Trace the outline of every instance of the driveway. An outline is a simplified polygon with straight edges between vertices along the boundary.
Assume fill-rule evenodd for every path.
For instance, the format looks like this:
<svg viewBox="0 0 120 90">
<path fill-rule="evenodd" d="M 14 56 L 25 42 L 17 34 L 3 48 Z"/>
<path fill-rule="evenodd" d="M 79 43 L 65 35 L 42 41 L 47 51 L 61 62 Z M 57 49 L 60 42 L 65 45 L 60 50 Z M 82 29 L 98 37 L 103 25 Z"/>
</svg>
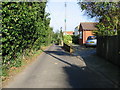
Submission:
<svg viewBox="0 0 120 90">
<path fill-rule="evenodd" d="M 42 53 L 37 59 L 37 60 L 30 65 L 21 73 L 15 77 L 14 76 L 14 80 L 10 82 L 9 83 L 5 88 L 114 88 L 115 86 L 109 79 L 100 74 L 93 70 L 88 67 L 86 61 L 85 61 L 64 51 L 63 51 L 61 47 L 56 45 L 53 45 Z"/>
</svg>

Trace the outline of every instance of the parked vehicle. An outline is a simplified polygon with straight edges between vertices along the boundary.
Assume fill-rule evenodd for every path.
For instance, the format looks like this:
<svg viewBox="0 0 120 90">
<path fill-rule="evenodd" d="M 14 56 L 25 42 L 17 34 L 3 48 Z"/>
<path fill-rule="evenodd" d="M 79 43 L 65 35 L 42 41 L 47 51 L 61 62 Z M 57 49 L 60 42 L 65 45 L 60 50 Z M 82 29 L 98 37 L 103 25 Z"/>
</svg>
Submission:
<svg viewBox="0 0 120 90">
<path fill-rule="evenodd" d="M 97 41 L 96 36 L 89 36 L 86 41 L 85 44 L 86 47 L 91 46 L 96 46 L 97 45 Z"/>
</svg>

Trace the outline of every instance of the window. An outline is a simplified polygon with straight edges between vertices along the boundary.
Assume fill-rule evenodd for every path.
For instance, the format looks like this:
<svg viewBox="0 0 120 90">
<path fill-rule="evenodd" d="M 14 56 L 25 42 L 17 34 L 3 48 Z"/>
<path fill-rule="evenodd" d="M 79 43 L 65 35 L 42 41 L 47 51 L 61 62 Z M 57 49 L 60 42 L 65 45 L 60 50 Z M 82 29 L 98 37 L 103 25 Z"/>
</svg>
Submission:
<svg viewBox="0 0 120 90">
<path fill-rule="evenodd" d="M 90 36 L 86 39 L 88 40 L 92 40 L 96 39 L 96 36 Z"/>
</svg>

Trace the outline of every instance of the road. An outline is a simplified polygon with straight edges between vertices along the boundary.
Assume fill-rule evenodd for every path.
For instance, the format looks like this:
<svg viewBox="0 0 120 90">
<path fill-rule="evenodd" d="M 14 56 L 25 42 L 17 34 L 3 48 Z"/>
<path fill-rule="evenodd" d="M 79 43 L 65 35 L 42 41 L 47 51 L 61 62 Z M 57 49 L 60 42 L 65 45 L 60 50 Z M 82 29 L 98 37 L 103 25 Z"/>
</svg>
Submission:
<svg viewBox="0 0 120 90">
<path fill-rule="evenodd" d="M 114 87 L 113 83 L 111 83 L 108 79 L 92 70 L 87 67 L 84 61 L 81 60 L 75 56 L 73 56 L 66 52 L 62 50 L 60 46 L 52 45 L 54 46 L 52 46 L 46 50 L 38 57 L 36 61 L 35 61 L 30 65 L 22 72 L 13 78 L 15 79 L 9 83 L 5 88 L 112 88 Z"/>
</svg>

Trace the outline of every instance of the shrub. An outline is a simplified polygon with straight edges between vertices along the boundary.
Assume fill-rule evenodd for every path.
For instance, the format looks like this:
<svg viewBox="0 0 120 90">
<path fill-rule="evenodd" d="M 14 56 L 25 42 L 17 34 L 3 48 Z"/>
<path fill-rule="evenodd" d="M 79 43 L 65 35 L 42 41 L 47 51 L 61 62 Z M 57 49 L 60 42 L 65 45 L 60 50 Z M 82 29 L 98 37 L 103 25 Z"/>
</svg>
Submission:
<svg viewBox="0 0 120 90">
<path fill-rule="evenodd" d="M 79 35 L 75 36 L 76 35 L 72 35 L 72 42 L 75 44 L 79 44 Z"/>
<path fill-rule="evenodd" d="M 72 42 L 72 36 L 70 35 L 64 35 L 63 38 L 64 43 L 68 45 L 70 45 Z"/>
</svg>

